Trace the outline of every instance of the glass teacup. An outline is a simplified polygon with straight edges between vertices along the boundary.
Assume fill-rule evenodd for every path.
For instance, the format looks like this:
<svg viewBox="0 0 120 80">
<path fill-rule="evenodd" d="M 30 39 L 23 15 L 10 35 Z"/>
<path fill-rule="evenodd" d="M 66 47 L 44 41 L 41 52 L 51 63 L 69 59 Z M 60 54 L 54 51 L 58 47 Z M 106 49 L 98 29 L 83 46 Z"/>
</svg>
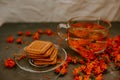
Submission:
<svg viewBox="0 0 120 80">
<path fill-rule="evenodd" d="M 62 38 L 66 40 L 67 40 L 68 46 L 72 49 L 76 51 L 80 54 L 85 56 L 85 53 L 87 57 L 87 54 L 93 54 L 93 53 L 95 54 L 103 52 L 105 50 L 107 45 L 106 44 L 108 38 L 110 34 L 109 35 L 109 30 L 111 26 L 111 23 L 109 21 L 103 20 L 98 17 L 86 16 L 78 16 L 80 17 L 75 17 L 70 19 L 67 23 L 68 24 L 59 24 L 57 30 L 58 28 L 58 35 Z M 62 31 L 64 30 L 62 29 L 66 29 L 66 33 Z"/>
</svg>

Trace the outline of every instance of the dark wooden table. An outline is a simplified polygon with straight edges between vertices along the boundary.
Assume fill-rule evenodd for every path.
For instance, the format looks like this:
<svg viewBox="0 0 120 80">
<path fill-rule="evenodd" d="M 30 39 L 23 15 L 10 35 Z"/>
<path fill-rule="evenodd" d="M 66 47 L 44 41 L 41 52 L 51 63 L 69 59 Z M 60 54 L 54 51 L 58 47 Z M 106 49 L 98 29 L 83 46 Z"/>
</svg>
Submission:
<svg viewBox="0 0 120 80">
<path fill-rule="evenodd" d="M 22 70 L 17 66 L 12 69 L 5 68 L 4 66 L 4 62 L 3 62 L 6 58 L 10 57 L 14 57 L 13 56 L 14 53 L 19 51 L 20 48 L 16 47 L 18 46 L 15 42 L 11 44 L 10 44 L 6 42 L 6 38 L 10 35 L 13 35 L 15 39 L 18 38 L 17 33 L 18 31 L 22 31 L 31 30 L 29 31 L 34 32 L 39 28 L 40 28 L 44 30 L 48 28 L 52 29 L 55 33 L 56 31 L 56 26 L 60 23 L 58 22 L 42 22 L 40 23 L 7 23 L 3 24 L 0 28 L 0 80 L 40 80 L 40 78 L 48 76 L 51 79 L 49 80 L 53 80 L 54 77 L 57 76 L 54 72 L 55 71 L 51 71 L 46 73 L 35 73 L 27 72 L 23 70 Z M 75 67 L 79 66 L 79 64 L 73 65 L 75 64 L 70 64 L 68 68 L 68 74 L 63 77 L 61 77 L 57 80 L 73 80 L 73 75 L 72 71 Z M 118 35 L 120 35 L 120 22 L 112 22 L 111 36 Z M 63 44 L 63 47 L 67 52 L 68 53 L 72 55 L 76 55 L 77 56 L 76 52 L 75 52 L 68 48 L 67 44 L 65 44 L 67 43 Z M 111 78 L 110 75 L 107 75 L 107 77 L 105 77 L 105 80 L 115 80 L 115 77 Z M 120 76 L 120 71 L 115 74 L 116 76 L 117 74 L 119 78 Z M 25 45 L 23 44 L 19 46 L 21 46 L 22 49 Z M 32 41 L 32 38 L 28 39 L 28 40 Z M 9 46 L 9 49 L 6 49 L 7 46 Z"/>
</svg>

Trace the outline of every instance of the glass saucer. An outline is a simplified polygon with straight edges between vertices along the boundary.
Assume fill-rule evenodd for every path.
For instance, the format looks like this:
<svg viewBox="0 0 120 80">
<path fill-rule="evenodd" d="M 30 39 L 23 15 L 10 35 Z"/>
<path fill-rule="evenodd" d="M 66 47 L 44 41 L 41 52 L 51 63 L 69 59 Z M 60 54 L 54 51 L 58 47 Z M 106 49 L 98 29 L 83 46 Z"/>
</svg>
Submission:
<svg viewBox="0 0 120 80">
<path fill-rule="evenodd" d="M 15 56 L 14 58 L 17 65 L 17 66 L 23 70 L 30 72 L 39 73 L 48 72 L 54 70 L 60 66 L 64 63 L 67 57 L 67 53 L 66 53 L 65 49 L 59 47 L 55 45 L 55 46 L 58 50 L 57 60 L 61 60 L 62 61 L 58 61 L 56 64 L 52 65 L 44 65 L 38 66 L 33 64 L 31 59 L 27 56 L 24 58 L 20 60 L 18 60 L 18 56 Z M 21 54 L 25 53 L 23 50 L 23 48 L 20 52 Z"/>
</svg>

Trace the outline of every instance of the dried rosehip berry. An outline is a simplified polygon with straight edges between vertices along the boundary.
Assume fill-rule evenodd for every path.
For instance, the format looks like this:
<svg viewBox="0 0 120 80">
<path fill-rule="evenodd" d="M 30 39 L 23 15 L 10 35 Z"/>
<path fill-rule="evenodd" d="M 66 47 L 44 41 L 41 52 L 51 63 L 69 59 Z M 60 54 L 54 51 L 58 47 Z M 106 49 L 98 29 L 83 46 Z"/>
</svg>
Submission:
<svg viewBox="0 0 120 80">
<path fill-rule="evenodd" d="M 16 42 L 19 44 L 22 44 L 23 42 L 22 38 L 17 38 Z"/>
<path fill-rule="evenodd" d="M 78 58 L 77 57 L 73 57 L 71 62 L 75 64 L 78 62 Z"/>
<path fill-rule="evenodd" d="M 55 69 L 56 74 L 57 73 L 60 73 L 61 68 L 59 67 Z"/>
<path fill-rule="evenodd" d="M 38 32 L 35 32 L 33 36 L 34 41 L 35 40 L 38 40 L 40 35 L 39 34 Z"/>
<path fill-rule="evenodd" d="M 43 31 L 42 29 L 38 29 L 37 31 L 40 35 L 41 33 L 42 35 Z"/>
<path fill-rule="evenodd" d="M 13 68 L 15 66 L 15 62 L 14 59 L 10 58 L 7 58 L 4 62 L 4 66 L 9 68 Z"/>
<path fill-rule="evenodd" d="M 67 59 L 66 60 L 68 63 L 72 61 L 72 57 L 69 55 L 67 55 Z"/>
<path fill-rule="evenodd" d="M 75 75 L 74 80 L 83 80 L 82 76 L 76 76 Z"/>
<path fill-rule="evenodd" d="M 51 29 L 46 29 L 45 32 L 45 34 L 50 35 L 54 34 L 53 33 Z"/>
<path fill-rule="evenodd" d="M 24 34 L 22 31 L 19 31 L 18 34 L 20 36 Z"/>
<path fill-rule="evenodd" d="M 13 43 L 14 41 L 14 37 L 13 36 L 9 36 L 7 39 L 8 44 L 9 43 Z"/>
<path fill-rule="evenodd" d="M 84 64 L 85 62 L 85 61 L 81 59 L 79 60 L 80 64 Z"/>
<path fill-rule="evenodd" d="M 31 36 L 31 33 L 28 29 L 26 32 L 26 36 Z"/>
<path fill-rule="evenodd" d="M 67 69 L 64 67 L 63 67 L 60 72 L 62 74 L 60 75 L 65 75 L 67 73 Z"/>
<path fill-rule="evenodd" d="M 67 68 L 68 66 L 68 62 L 65 61 L 63 65 L 61 66 Z"/>
</svg>

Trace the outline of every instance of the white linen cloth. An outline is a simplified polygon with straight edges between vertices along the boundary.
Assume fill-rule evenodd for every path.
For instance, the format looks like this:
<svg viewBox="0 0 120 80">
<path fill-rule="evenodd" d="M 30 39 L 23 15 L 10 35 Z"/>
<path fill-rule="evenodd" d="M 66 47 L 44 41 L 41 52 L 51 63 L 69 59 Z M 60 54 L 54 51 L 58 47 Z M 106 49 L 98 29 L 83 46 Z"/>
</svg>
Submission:
<svg viewBox="0 0 120 80">
<path fill-rule="evenodd" d="M 79 16 L 93 16 L 104 17 L 106 19 L 113 21 L 120 21 L 120 0 L 0 0 L 0 24 L 1 24 L 5 22 L 41 22 L 41 21 L 43 22 L 48 21 L 46 22 L 57 21 L 66 21 L 72 17 Z"/>
</svg>

